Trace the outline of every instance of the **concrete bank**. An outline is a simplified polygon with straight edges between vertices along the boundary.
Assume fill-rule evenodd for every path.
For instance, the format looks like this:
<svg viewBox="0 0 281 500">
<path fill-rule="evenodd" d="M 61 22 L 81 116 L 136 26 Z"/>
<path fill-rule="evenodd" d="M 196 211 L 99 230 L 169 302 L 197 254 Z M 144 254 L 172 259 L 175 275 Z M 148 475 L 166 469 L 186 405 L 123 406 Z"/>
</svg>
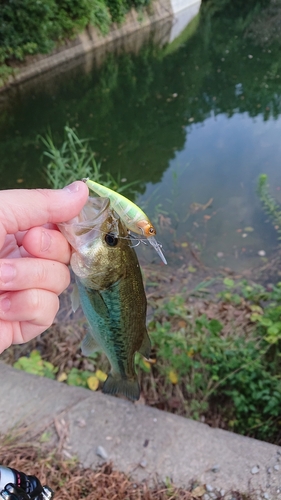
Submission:
<svg viewBox="0 0 281 500">
<path fill-rule="evenodd" d="M 166 34 L 162 43 L 166 43 L 172 41 L 182 31 L 198 12 L 201 4 L 201 0 L 154 0 L 148 10 L 140 15 L 137 11 L 133 10 L 127 14 L 124 22 L 120 27 L 116 24 L 113 24 L 107 36 L 102 36 L 96 28 L 90 26 L 74 40 L 69 41 L 55 49 L 51 54 L 45 55 L 40 55 L 27 57 L 25 62 L 15 69 L 15 74 L 10 77 L 6 86 L 0 90 L 4 90 L 9 86 L 23 82 L 50 70 L 61 66 L 68 62 L 103 46 L 113 44 L 133 33 L 143 30 L 153 33 L 155 24 L 167 20 L 167 25 Z"/>
<path fill-rule="evenodd" d="M 194 480 L 206 485 L 208 491 L 222 491 L 257 492 L 259 498 L 281 499 L 281 448 L 279 447 L 218 429 L 213 429 L 204 424 L 153 409 L 142 404 L 133 404 L 127 401 L 76 387 L 70 387 L 55 381 L 41 378 L 18 371 L 0 362 L 0 429 L 3 434 L 15 428 L 26 425 L 26 432 L 36 440 L 45 429 L 54 429 L 54 421 L 58 433 L 63 442 L 67 454 L 76 455 L 85 467 L 95 467 L 102 462 L 108 460 L 113 462 L 114 468 L 125 472 L 136 479 L 162 479 L 171 478 L 175 484 L 188 486 Z"/>
</svg>

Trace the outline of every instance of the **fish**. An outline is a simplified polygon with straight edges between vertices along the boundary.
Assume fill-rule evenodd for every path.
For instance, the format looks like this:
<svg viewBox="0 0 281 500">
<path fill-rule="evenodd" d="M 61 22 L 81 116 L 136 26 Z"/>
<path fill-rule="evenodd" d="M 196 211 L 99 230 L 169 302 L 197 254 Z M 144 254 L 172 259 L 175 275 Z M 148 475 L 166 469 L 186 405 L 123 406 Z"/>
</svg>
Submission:
<svg viewBox="0 0 281 500">
<path fill-rule="evenodd" d="M 156 230 L 155 228 L 147 216 L 138 206 L 122 195 L 88 178 L 82 179 L 85 182 L 89 189 L 93 191 L 100 196 L 109 198 L 112 207 L 123 221 L 129 230 L 145 237 L 158 253 L 162 261 L 167 265 L 167 262 L 159 244 L 155 238 L 156 234 Z"/>
<path fill-rule="evenodd" d="M 121 394 L 133 401 L 138 400 L 140 396 L 140 389 L 137 378 L 134 360 L 137 351 L 149 360 L 151 345 L 146 326 L 146 316 L 147 302 L 139 263 L 134 249 L 131 244 L 131 239 L 122 220 L 111 207 L 109 198 L 95 198 L 89 197 L 86 204 L 78 216 L 68 222 L 59 224 L 59 228 L 72 247 L 72 254 L 70 264 L 74 274 L 78 292 L 73 299 L 73 309 L 76 310 L 79 304 L 79 300 L 90 327 L 81 345 L 83 355 L 88 356 L 98 350 L 104 351 L 110 363 L 111 368 L 107 378 L 103 385 L 103 392 L 110 395 Z"/>
</svg>

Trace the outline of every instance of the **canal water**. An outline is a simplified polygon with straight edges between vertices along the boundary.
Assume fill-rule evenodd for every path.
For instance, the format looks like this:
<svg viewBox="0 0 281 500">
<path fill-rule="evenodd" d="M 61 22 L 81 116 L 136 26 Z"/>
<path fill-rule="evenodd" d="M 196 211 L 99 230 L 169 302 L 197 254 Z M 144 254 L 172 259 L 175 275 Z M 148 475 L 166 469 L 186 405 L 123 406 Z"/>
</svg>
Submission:
<svg viewBox="0 0 281 500">
<path fill-rule="evenodd" d="M 204 4 L 199 13 L 179 36 L 169 43 L 170 28 L 164 23 L 156 25 L 153 33 L 137 34 L 117 46 L 90 54 L 56 71 L 0 94 L 0 179 L 2 188 L 47 186 L 42 158 L 44 147 L 37 137 L 50 131 L 57 146 L 62 145 L 64 125 L 73 127 L 80 138 L 88 138 L 104 171 L 134 184 L 135 193 L 129 193 L 145 210 L 156 224 L 168 263 L 176 267 L 184 263 L 191 252 L 208 267 L 225 266 L 238 272 L 263 263 L 274 256 L 278 247 L 277 234 L 268 216 L 264 212 L 256 192 L 258 178 L 261 173 L 267 174 L 271 193 L 276 200 L 281 202 L 281 74 L 280 41 L 258 30 L 259 22 L 263 15 L 258 8 L 244 12 L 228 9 L 217 11 Z M 147 261 L 160 262 L 152 248 L 143 248 L 142 254 Z"/>
</svg>

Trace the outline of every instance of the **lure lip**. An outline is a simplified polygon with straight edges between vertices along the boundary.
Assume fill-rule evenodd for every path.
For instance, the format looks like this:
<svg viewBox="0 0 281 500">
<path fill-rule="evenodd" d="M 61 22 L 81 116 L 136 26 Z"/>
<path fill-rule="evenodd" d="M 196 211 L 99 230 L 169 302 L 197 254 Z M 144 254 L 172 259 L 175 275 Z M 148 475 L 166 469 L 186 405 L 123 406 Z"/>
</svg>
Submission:
<svg viewBox="0 0 281 500">
<path fill-rule="evenodd" d="M 163 263 L 167 265 L 167 262 L 163 253 L 161 249 L 161 246 L 154 237 L 148 237 L 147 240 L 151 244 L 158 254 L 163 262 Z"/>
</svg>

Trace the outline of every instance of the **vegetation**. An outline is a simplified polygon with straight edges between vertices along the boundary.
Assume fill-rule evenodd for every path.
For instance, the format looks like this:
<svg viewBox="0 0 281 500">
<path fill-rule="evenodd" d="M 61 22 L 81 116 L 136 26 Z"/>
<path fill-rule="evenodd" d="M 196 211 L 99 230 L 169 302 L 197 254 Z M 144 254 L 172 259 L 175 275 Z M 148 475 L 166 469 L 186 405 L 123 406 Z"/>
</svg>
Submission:
<svg viewBox="0 0 281 500">
<path fill-rule="evenodd" d="M 55 146 L 51 133 L 50 132 L 44 137 L 39 135 L 39 140 L 43 143 L 46 148 L 43 154 L 49 161 L 44 169 L 46 178 L 49 185 L 55 189 L 59 189 L 76 180 L 80 180 L 88 177 L 116 191 L 120 192 L 131 189 L 134 183 L 125 183 L 125 179 L 116 179 L 107 171 L 101 170 L 101 164 L 96 162 L 95 154 L 91 148 L 89 139 L 80 139 L 73 129 L 68 126 L 64 126 L 64 141 L 60 149 Z"/>
<path fill-rule="evenodd" d="M 262 203 L 265 210 L 271 218 L 275 228 L 280 235 L 278 239 L 281 239 L 281 208 L 272 196 L 270 195 L 267 182 L 267 174 L 260 174 L 258 182 L 258 187 L 257 191 Z"/>
<path fill-rule="evenodd" d="M 236 284 L 228 279 L 226 288 L 219 296 L 219 307 L 208 305 L 209 313 L 194 315 L 182 297 L 176 297 L 165 304 L 162 314 L 157 311 L 150 327 L 152 339 L 156 348 L 158 363 L 157 370 L 163 377 L 159 396 L 171 393 L 171 383 L 178 386 L 174 393 L 182 402 L 185 407 L 185 414 L 197 419 L 205 415 L 205 419 L 217 408 L 220 414 L 220 420 L 228 429 L 232 429 L 239 433 L 266 440 L 281 440 L 280 410 L 281 404 L 281 379 L 280 375 L 281 361 L 281 282 L 269 292 L 263 287 L 242 282 Z M 217 311 L 225 311 L 232 304 L 234 309 L 233 325 L 225 321 Z M 244 316 L 243 324 L 237 324 L 238 317 Z"/>
<path fill-rule="evenodd" d="M 49 160 L 45 170 L 48 183 L 55 189 L 59 189 L 76 180 L 89 177 L 97 182 L 101 182 L 105 185 L 119 191 L 123 190 L 108 172 L 102 175 L 100 164 L 96 162 L 94 153 L 90 147 L 89 142 L 85 139 L 80 139 L 72 128 L 65 126 L 64 131 L 65 139 L 60 149 L 55 146 L 51 133 L 44 137 L 38 137 L 47 149 L 44 154 Z"/>
</svg>

